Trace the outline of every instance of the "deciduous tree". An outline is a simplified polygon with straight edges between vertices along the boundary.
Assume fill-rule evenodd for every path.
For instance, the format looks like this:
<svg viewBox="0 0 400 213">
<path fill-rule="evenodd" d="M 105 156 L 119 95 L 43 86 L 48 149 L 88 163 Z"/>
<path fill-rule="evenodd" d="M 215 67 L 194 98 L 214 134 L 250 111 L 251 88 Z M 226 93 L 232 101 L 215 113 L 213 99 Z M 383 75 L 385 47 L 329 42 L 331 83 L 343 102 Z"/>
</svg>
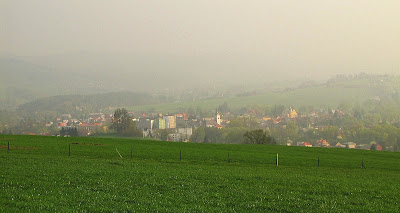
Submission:
<svg viewBox="0 0 400 213">
<path fill-rule="evenodd" d="M 135 123 L 132 120 L 132 119 L 129 115 L 127 110 L 123 108 L 121 109 L 119 108 L 115 110 L 114 115 L 114 116 L 110 129 L 115 129 L 117 133 L 122 135 L 129 136 L 140 136 L 140 131 L 139 133 L 136 129 Z"/>
<path fill-rule="evenodd" d="M 267 133 L 266 131 L 259 129 L 260 130 L 247 131 L 244 135 L 244 139 L 245 143 L 250 144 L 276 144 L 276 143 L 275 139 L 268 134 Z"/>
</svg>

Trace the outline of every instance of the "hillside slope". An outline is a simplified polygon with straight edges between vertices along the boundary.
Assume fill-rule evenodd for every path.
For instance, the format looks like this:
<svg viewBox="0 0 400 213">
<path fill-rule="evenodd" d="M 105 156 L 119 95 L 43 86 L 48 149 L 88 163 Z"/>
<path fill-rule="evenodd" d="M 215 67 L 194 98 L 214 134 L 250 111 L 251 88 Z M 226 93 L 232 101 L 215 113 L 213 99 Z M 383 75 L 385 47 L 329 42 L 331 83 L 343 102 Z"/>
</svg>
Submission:
<svg viewBox="0 0 400 213">
<path fill-rule="evenodd" d="M 310 87 L 290 89 L 291 90 L 276 92 L 269 92 L 252 95 L 229 98 L 217 98 L 209 100 L 202 100 L 191 102 L 180 102 L 157 105 L 149 105 L 130 107 L 132 106 L 127 106 L 128 109 L 139 111 L 145 111 L 151 109 L 162 112 L 180 112 L 192 106 L 199 106 L 208 111 L 213 111 L 220 105 L 225 102 L 233 109 L 240 109 L 240 108 L 252 105 L 269 105 L 282 104 L 287 106 L 291 105 L 295 107 L 303 106 L 326 107 L 336 108 L 340 104 L 344 102 L 354 104 L 363 102 L 374 97 L 383 95 L 385 94 L 375 88 L 364 85 L 357 87 L 329 87 L 325 85 L 315 85 Z"/>
</svg>

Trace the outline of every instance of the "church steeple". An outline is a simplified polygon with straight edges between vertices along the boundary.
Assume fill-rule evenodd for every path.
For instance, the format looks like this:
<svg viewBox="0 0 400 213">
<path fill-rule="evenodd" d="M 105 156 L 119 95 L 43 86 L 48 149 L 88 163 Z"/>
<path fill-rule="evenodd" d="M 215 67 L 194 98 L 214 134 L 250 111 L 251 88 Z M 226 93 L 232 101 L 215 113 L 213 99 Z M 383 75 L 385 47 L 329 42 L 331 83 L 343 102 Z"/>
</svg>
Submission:
<svg viewBox="0 0 400 213">
<path fill-rule="evenodd" d="M 221 120 L 220 115 L 218 112 L 218 109 L 216 109 L 215 118 L 216 123 L 219 125 L 221 124 Z"/>
<path fill-rule="evenodd" d="M 288 116 L 290 118 L 296 118 L 298 115 L 296 111 L 296 110 L 293 109 L 292 106 L 290 106 Z"/>
</svg>

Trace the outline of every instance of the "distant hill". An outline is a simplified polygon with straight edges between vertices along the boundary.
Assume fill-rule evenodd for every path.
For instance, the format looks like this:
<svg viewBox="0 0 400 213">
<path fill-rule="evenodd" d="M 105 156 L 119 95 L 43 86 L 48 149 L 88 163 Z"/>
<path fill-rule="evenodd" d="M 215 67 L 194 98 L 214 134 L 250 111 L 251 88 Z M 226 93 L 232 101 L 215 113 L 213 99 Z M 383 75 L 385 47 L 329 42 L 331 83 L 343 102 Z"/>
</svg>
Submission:
<svg viewBox="0 0 400 213">
<path fill-rule="evenodd" d="M 23 104 L 34 100 L 36 97 L 30 90 L 12 87 L 3 88 L 5 87 L 1 88 L 0 89 L 0 110 L 3 109 L 12 109 L 21 104 Z"/>
<path fill-rule="evenodd" d="M 61 106 L 66 99 L 72 101 L 74 106 L 83 105 L 77 102 L 81 101 L 86 107 L 95 109 L 110 106 L 121 106 L 128 107 L 134 110 L 146 110 L 150 109 L 163 112 L 181 111 L 191 106 L 200 106 L 206 109 L 213 110 L 219 105 L 226 101 L 232 108 L 239 108 L 251 105 L 269 105 L 280 104 L 297 106 L 304 105 L 335 107 L 342 102 L 359 102 L 400 91 L 400 78 L 386 75 L 372 75 L 366 74 L 338 76 L 328 81 L 310 81 L 303 83 L 299 81 L 285 81 L 282 87 L 282 81 L 264 83 L 262 87 L 254 88 L 243 85 L 236 87 L 228 87 L 226 82 L 235 82 L 230 80 L 231 76 L 222 76 L 217 73 L 203 72 L 207 68 L 197 70 L 196 76 L 188 75 L 183 72 L 176 75 L 154 72 L 162 69 L 181 70 L 180 64 L 190 70 L 194 67 L 186 63 L 170 60 L 160 61 L 156 58 L 136 57 L 93 57 L 77 55 L 73 58 L 64 56 L 41 62 L 41 65 L 16 58 L 0 56 L 0 109 L 14 109 L 21 104 L 20 109 L 26 110 L 28 106 L 38 110 L 50 110 L 51 106 Z M 251 75 L 240 77 L 242 83 L 250 79 L 264 79 L 259 76 Z M 168 96 L 169 98 L 161 100 L 145 93 L 152 93 L 158 96 Z M 131 91 L 132 88 L 143 93 L 117 93 L 121 91 Z M 199 83 L 204 94 L 197 93 Z M 226 84 L 220 84 L 217 80 L 223 80 Z M 116 97 L 106 97 L 108 93 Z M 46 104 L 46 101 L 52 103 L 52 105 Z M 187 86 L 180 88 L 183 83 Z M 122 65 L 127 61 L 129 65 Z M 51 65 L 45 66 L 46 62 Z M 59 111 L 64 110 L 60 107 Z"/>
<path fill-rule="evenodd" d="M 341 79 L 331 80 L 326 83 L 316 84 L 302 84 L 302 85 L 277 91 L 250 93 L 246 95 L 230 97 L 216 97 L 207 99 L 192 101 L 172 101 L 160 96 L 154 96 L 146 93 L 124 92 L 116 92 L 82 95 L 66 95 L 43 98 L 23 104 L 18 107 L 19 111 L 32 113 L 34 112 L 55 111 L 61 113 L 75 113 L 78 111 L 93 112 L 110 107 L 114 109 L 117 107 L 124 107 L 134 111 L 153 111 L 165 113 L 180 112 L 187 110 L 190 107 L 199 107 L 206 111 L 213 112 L 220 105 L 226 101 L 231 109 L 236 110 L 244 107 L 257 105 L 260 106 L 280 104 L 296 107 L 305 106 L 312 106 L 316 108 L 323 107 L 335 108 L 344 103 L 349 105 L 360 104 L 368 100 L 377 100 L 400 91 L 400 81 L 398 77 L 392 76 L 364 76 L 345 80 Z"/>
<path fill-rule="evenodd" d="M 28 90 L 35 95 L 39 96 L 43 96 L 52 95 L 62 92 L 63 79 L 63 75 L 45 67 L 26 62 L 21 60 L 9 58 L 0 58 L 0 74 L 2 77 L 2 88 L 17 88 L 20 90 Z"/>
<path fill-rule="evenodd" d="M 0 57 L 0 109 L 5 109 L 14 108 L 19 105 L 33 100 L 38 98 L 57 95 L 80 94 L 89 94 L 110 91 L 104 88 L 104 83 L 100 82 L 93 78 L 76 74 L 77 73 L 71 74 L 63 72 L 47 67 L 38 65 L 9 57 Z"/>
<path fill-rule="evenodd" d="M 46 112 L 51 111 L 59 113 L 67 113 L 71 114 L 82 113 L 98 112 L 112 106 L 112 107 L 119 106 L 134 106 L 160 103 L 159 100 L 149 95 L 144 93 L 124 92 L 111 92 L 107 93 L 84 95 L 69 95 L 55 96 L 43 98 L 27 103 L 23 104 L 18 107 L 17 111 L 25 113 Z"/>
<path fill-rule="evenodd" d="M 212 112 L 220 105 L 226 101 L 231 109 L 238 109 L 253 105 L 257 105 L 261 106 L 278 104 L 289 105 L 296 107 L 305 106 L 312 106 L 316 108 L 323 107 L 335 108 L 340 104 L 344 103 L 352 105 L 356 104 L 360 104 L 368 100 L 379 100 L 386 96 L 393 94 L 400 93 L 400 76 L 376 75 L 361 75 L 343 79 L 337 78 L 332 79 L 325 83 L 315 84 L 303 84 L 299 86 L 292 87 L 279 91 L 271 91 L 226 98 L 214 98 L 206 100 L 201 100 L 190 102 L 178 102 L 153 105 L 135 106 L 125 106 L 131 110 L 144 111 L 150 109 L 161 112 L 180 112 L 187 109 L 191 106 L 195 107 L 198 106 L 207 111 Z"/>
</svg>

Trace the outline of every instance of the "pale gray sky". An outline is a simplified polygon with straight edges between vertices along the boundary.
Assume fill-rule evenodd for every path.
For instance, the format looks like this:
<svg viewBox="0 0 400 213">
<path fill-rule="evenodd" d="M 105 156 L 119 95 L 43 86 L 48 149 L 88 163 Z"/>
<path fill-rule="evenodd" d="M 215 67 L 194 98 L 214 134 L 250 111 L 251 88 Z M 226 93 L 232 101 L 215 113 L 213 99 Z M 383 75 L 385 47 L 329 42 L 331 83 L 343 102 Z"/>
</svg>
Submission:
<svg viewBox="0 0 400 213">
<path fill-rule="evenodd" d="M 400 70 L 400 0 L 352 0 L 348 1 L 336 0 L 309 0 L 305 1 L 291 0 L 270 1 L 266 0 L 253 0 L 249 1 L 237 0 L 205 0 L 197 1 L 175 0 L 116 0 L 0 0 L 0 53 L 18 56 L 45 56 L 57 54 L 72 54 L 80 52 L 118 54 L 150 55 L 155 54 L 159 57 L 163 55 L 190 58 L 196 61 L 196 57 L 220 57 L 227 61 L 238 60 L 226 68 L 234 67 L 245 72 L 250 69 L 257 73 L 263 73 L 266 69 L 273 73 L 282 72 L 315 76 L 319 73 L 357 73 L 363 71 L 369 72 L 392 73 Z M 222 66 L 219 71 L 224 72 Z"/>
</svg>

